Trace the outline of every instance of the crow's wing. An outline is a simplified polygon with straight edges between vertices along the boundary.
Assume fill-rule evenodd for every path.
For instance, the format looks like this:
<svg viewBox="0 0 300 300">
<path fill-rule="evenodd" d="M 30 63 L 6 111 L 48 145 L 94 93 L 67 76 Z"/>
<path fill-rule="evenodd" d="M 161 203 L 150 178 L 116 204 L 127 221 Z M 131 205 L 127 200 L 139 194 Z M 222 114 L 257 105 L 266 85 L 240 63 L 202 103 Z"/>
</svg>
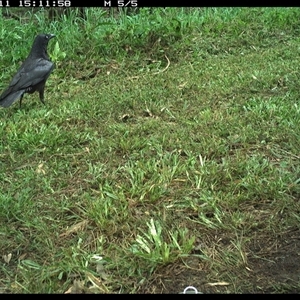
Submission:
<svg viewBox="0 0 300 300">
<path fill-rule="evenodd" d="M 37 59 L 33 61 L 28 62 L 21 67 L 11 81 L 8 88 L 12 93 L 18 90 L 25 89 L 29 88 L 47 79 L 53 69 L 54 65 L 53 63 L 42 58 L 41 59 Z"/>
<path fill-rule="evenodd" d="M 34 86 L 46 80 L 49 76 L 55 65 L 50 61 L 40 58 L 41 59 L 30 60 L 26 60 L 17 72 L 11 81 L 8 88 L 6 89 L 0 97 L 0 105 L 4 107 L 8 107 L 15 101 L 25 92 L 31 92 Z"/>
</svg>

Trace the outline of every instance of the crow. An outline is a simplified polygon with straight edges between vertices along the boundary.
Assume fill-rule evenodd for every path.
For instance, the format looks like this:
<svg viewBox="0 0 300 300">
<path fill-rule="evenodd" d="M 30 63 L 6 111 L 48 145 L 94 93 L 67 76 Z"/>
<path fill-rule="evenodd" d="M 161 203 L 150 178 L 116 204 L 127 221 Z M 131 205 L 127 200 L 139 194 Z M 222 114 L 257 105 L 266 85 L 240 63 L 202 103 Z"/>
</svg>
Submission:
<svg viewBox="0 0 300 300">
<path fill-rule="evenodd" d="M 54 63 L 51 62 L 49 57 L 47 53 L 47 48 L 49 40 L 56 36 L 52 34 L 40 34 L 35 37 L 30 53 L 19 69 L 11 81 L 8 88 L 1 94 L 0 99 L 0 105 L 6 108 L 13 104 L 16 100 L 20 98 L 20 109 L 21 107 L 22 99 L 25 93 L 29 93 L 31 94 L 37 91 L 39 92 L 39 98 L 41 102 L 45 105 L 44 98 L 44 93 L 45 85 L 46 81 L 54 68 Z"/>
</svg>

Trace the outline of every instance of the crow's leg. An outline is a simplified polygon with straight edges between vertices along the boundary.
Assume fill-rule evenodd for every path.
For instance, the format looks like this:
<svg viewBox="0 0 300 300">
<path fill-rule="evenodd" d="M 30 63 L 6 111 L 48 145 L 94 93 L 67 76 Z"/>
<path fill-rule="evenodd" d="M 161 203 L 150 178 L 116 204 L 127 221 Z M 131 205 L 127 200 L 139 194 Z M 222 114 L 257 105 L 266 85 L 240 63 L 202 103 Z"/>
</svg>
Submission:
<svg viewBox="0 0 300 300">
<path fill-rule="evenodd" d="M 20 106 L 19 106 L 21 110 L 22 101 L 23 97 L 24 94 L 22 94 L 20 98 L 20 103 L 19 101 Z"/>
<path fill-rule="evenodd" d="M 46 105 L 44 101 L 44 90 L 40 90 L 42 91 L 39 91 L 39 97 L 41 102 L 45 105 Z"/>
</svg>

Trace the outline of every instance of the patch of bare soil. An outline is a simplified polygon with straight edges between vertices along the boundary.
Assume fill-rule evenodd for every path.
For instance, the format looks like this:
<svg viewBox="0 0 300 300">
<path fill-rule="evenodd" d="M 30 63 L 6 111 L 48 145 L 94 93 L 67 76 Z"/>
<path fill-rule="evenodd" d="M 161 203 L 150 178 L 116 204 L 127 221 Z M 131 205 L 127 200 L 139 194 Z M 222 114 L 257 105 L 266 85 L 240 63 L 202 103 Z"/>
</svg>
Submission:
<svg viewBox="0 0 300 300">
<path fill-rule="evenodd" d="M 186 261 L 178 261 L 174 263 L 157 270 L 145 284 L 139 289 L 138 293 L 182 293 L 186 287 L 191 286 L 195 287 L 198 292 L 205 293 L 300 293 L 300 232 L 299 228 L 295 228 L 288 231 L 272 237 L 258 238 L 250 242 L 245 252 L 247 253 L 247 268 L 241 272 L 238 270 L 232 273 L 232 280 L 215 282 L 211 282 L 210 271 L 203 263 L 200 258 L 195 257 Z M 227 270 L 223 270 L 225 275 Z M 221 278 L 223 273 L 219 273 Z"/>
</svg>

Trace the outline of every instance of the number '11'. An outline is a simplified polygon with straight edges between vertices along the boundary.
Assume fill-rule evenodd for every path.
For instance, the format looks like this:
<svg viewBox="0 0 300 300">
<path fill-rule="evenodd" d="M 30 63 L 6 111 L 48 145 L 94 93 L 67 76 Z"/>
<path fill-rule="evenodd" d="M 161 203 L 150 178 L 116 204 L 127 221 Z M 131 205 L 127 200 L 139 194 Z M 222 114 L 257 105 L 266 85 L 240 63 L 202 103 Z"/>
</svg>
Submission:
<svg viewBox="0 0 300 300">
<path fill-rule="evenodd" d="M 0 7 L 9 7 L 10 5 L 9 6 L 9 1 L 0 1 Z"/>
</svg>

